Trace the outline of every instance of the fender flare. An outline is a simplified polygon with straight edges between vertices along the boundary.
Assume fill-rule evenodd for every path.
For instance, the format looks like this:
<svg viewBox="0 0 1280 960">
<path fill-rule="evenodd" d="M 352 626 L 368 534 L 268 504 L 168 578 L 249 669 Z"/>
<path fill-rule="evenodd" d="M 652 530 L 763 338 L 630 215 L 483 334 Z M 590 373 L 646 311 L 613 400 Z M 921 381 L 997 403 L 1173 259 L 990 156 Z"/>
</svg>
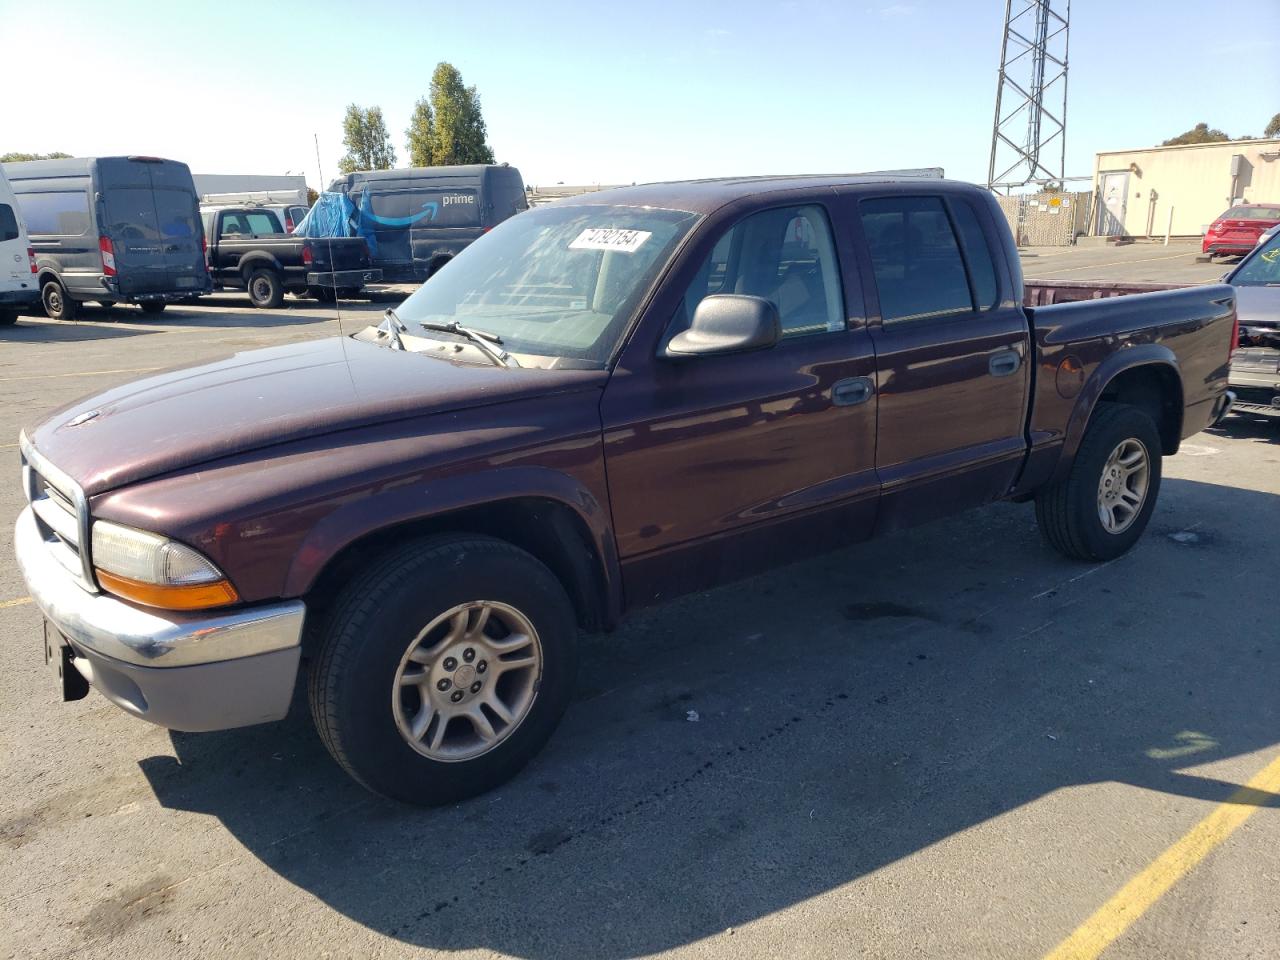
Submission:
<svg viewBox="0 0 1280 960">
<path fill-rule="evenodd" d="M 283 596 L 304 597 L 330 563 L 348 547 L 370 536 L 387 533 L 399 525 L 445 517 L 459 511 L 530 499 L 548 500 L 567 508 L 582 522 L 591 540 L 605 592 L 600 609 L 609 626 L 620 618 L 622 606 L 622 582 L 609 511 L 582 483 L 567 474 L 544 467 L 526 466 L 492 469 L 480 474 L 462 474 L 429 480 L 421 484 L 382 487 L 366 496 L 351 499 L 319 521 L 298 546 L 285 577 Z"/>
<path fill-rule="evenodd" d="M 55 267 L 51 266 L 42 265 L 37 257 L 37 277 L 38 289 L 42 291 L 45 284 L 49 279 L 53 279 L 66 289 L 66 285 L 59 272 Z"/>
<path fill-rule="evenodd" d="M 247 279 L 247 273 L 262 266 L 268 267 L 281 274 L 283 279 L 284 268 L 275 256 L 265 251 L 250 251 L 242 256 L 237 263 L 236 271 Z"/>
<path fill-rule="evenodd" d="M 1110 355 L 1097 367 L 1078 395 L 1066 428 L 1058 465 L 1052 480 L 1057 480 L 1065 474 L 1074 460 L 1088 424 L 1099 400 L 1110 384 L 1121 374 L 1140 367 L 1158 367 L 1173 371 L 1182 394 L 1182 381 L 1180 368 L 1176 355 L 1164 344 L 1143 344 L 1123 349 Z M 1177 399 L 1181 408 L 1182 396 Z"/>
</svg>

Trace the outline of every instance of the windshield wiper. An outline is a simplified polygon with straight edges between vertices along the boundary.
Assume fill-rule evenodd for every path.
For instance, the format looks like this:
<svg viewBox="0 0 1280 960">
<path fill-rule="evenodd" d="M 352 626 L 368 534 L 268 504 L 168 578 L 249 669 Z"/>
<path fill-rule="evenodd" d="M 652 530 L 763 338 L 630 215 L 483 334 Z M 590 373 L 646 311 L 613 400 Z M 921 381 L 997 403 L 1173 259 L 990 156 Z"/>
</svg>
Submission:
<svg viewBox="0 0 1280 960">
<path fill-rule="evenodd" d="M 511 355 L 501 348 L 502 338 L 495 334 L 464 326 L 456 321 L 445 323 L 430 321 L 419 321 L 419 325 L 427 330 L 451 333 L 468 339 L 499 366 L 520 366 Z"/>
<path fill-rule="evenodd" d="M 406 349 L 400 336 L 401 332 L 407 332 L 407 328 L 398 317 L 392 308 L 387 308 L 384 313 L 384 318 L 377 328 L 378 337 L 389 337 L 391 341 L 391 349 L 403 351 Z"/>
</svg>

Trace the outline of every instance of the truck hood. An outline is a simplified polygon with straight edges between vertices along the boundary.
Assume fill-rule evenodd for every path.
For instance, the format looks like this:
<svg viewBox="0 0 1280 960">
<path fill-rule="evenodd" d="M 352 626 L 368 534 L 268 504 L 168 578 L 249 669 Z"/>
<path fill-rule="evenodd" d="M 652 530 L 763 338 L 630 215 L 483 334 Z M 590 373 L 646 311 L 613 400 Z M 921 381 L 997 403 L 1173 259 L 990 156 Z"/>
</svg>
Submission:
<svg viewBox="0 0 1280 960">
<path fill-rule="evenodd" d="M 77 401 L 25 430 L 37 450 L 79 483 L 89 496 L 140 480 L 250 450 L 372 424 L 577 390 L 600 390 L 608 376 L 606 371 L 503 368 L 451 361 L 339 337 L 239 353 L 224 359 L 150 376 Z"/>
<path fill-rule="evenodd" d="M 1280 287 L 1256 286 L 1242 286 L 1233 287 L 1236 296 L 1237 313 L 1241 326 L 1255 326 L 1280 327 Z"/>
</svg>

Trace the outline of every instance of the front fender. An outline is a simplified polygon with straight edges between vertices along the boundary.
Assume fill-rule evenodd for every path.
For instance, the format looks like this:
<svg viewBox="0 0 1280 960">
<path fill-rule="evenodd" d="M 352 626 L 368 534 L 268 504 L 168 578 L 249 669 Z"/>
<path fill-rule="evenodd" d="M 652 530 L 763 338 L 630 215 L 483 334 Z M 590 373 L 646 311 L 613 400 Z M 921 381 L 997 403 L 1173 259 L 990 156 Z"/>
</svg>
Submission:
<svg viewBox="0 0 1280 960">
<path fill-rule="evenodd" d="M 611 622 L 619 617 L 622 605 L 621 578 L 608 509 L 577 479 L 550 468 L 535 466 L 513 466 L 434 479 L 423 485 L 392 486 L 348 502 L 326 516 L 312 528 L 298 548 L 286 576 L 284 596 L 305 596 L 326 566 L 346 548 L 367 536 L 385 533 L 402 524 L 442 517 L 461 510 L 532 498 L 550 500 L 569 508 L 584 523 L 603 566 L 602 574 L 607 595 L 605 609 Z"/>
</svg>

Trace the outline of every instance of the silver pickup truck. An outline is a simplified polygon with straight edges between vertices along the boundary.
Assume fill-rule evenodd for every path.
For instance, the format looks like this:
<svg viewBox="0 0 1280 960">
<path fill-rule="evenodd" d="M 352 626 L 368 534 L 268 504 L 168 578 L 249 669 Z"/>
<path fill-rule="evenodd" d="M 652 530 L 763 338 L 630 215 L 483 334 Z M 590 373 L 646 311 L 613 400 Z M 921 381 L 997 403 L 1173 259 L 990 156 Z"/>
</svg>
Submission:
<svg viewBox="0 0 1280 960">
<path fill-rule="evenodd" d="M 1230 389 L 1236 394 L 1235 413 L 1280 418 L 1280 232 L 1259 244 L 1225 279 L 1236 288 L 1240 333 L 1240 347 L 1233 356 L 1229 376 Z"/>
</svg>

